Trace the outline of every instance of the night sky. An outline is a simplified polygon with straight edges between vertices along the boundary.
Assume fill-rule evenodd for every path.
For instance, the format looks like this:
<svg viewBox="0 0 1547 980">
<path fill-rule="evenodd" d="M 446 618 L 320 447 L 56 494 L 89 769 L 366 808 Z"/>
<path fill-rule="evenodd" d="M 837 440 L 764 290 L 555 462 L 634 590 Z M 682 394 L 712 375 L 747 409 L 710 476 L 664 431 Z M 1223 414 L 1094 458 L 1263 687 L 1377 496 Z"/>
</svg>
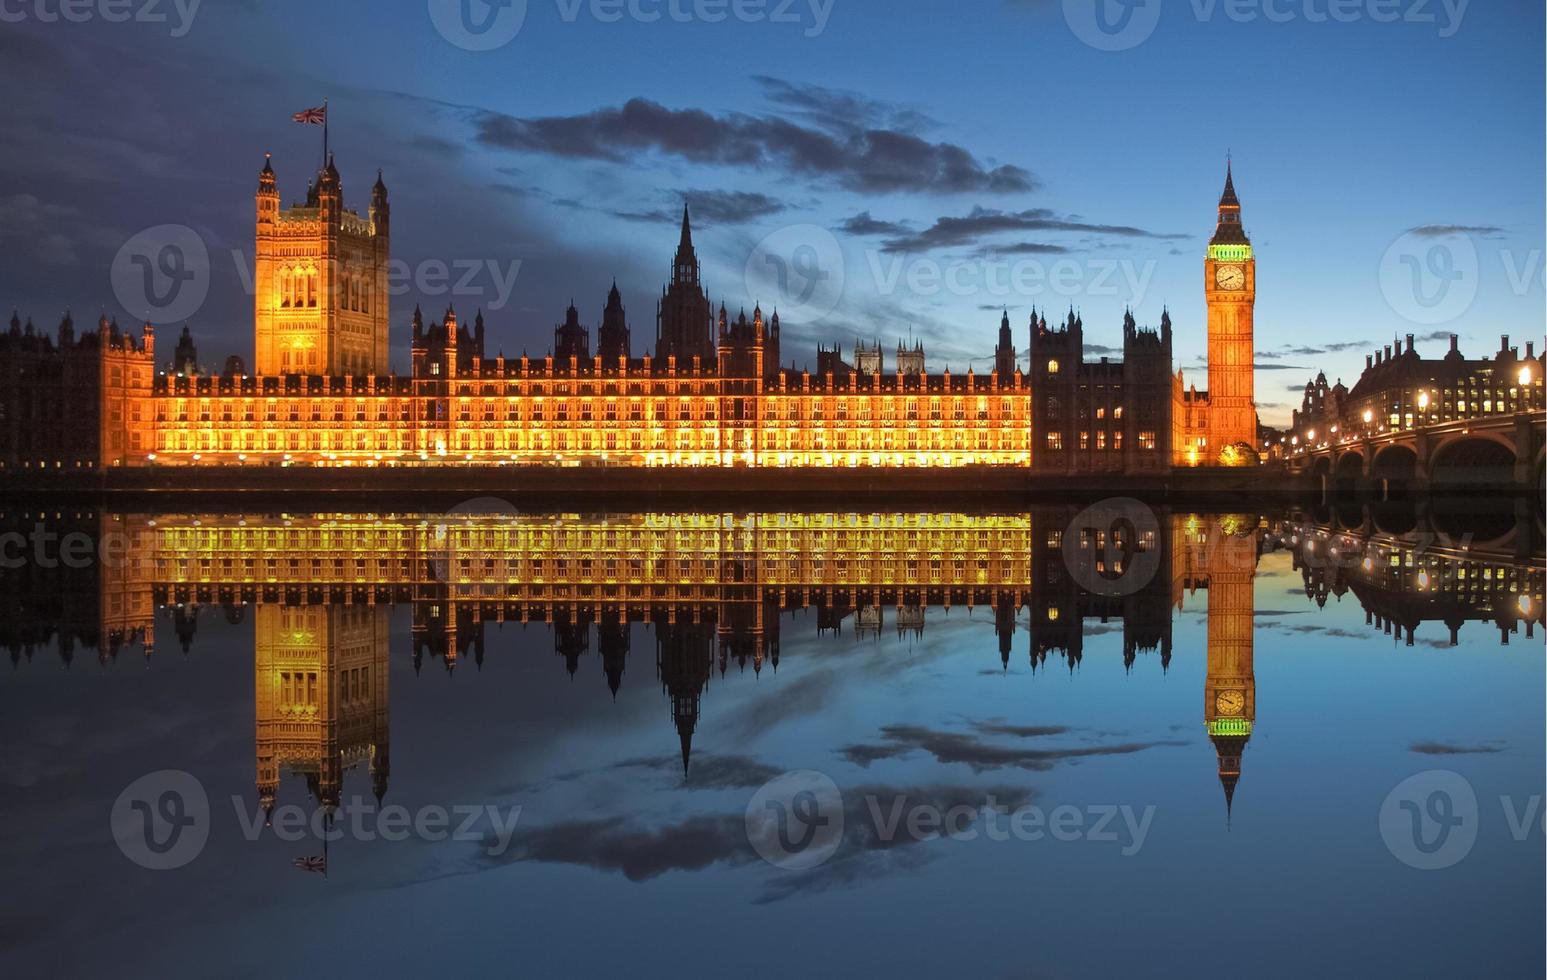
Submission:
<svg viewBox="0 0 1547 980">
<path fill-rule="evenodd" d="M 1258 397 L 1264 422 L 1281 422 L 1316 369 L 1352 384 L 1374 346 L 1410 332 L 1435 356 L 1453 331 L 1474 356 L 1542 335 L 1543 296 L 1543 5 L 1537 0 L 1368 0 L 1329 7 L 1329 0 L 1141 2 L 1113 52 L 1084 43 L 1092 0 L 901 2 L 823 0 L 695 6 L 695 0 L 529 0 L 506 9 L 468 0 L 470 18 L 494 17 L 488 34 L 461 33 L 456 0 L 398 3 L 205 0 L 188 16 L 169 0 L 126 8 L 166 19 L 113 22 L 114 2 L 86 4 L 76 23 L 57 16 L 60 0 L 8 0 L 1 8 L 0 303 L 52 331 L 62 311 L 142 320 L 113 286 L 113 260 L 136 233 L 165 224 L 191 227 L 208 251 L 207 296 L 187 318 L 206 364 L 251 351 L 252 197 L 265 150 L 272 152 L 284 202 L 300 199 L 321 158 L 321 129 L 291 123 L 292 113 L 330 100 L 332 142 L 349 206 L 364 211 L 378 167 L 392 192 L 393 252 L 403 282 L 392 304 L 394 366 L 404 372 L 410 311 L 486 311 L 492 354 L 544 353 L 571 297 L 593 327 L 614 277 L 628 306 L 636 354 L 654 343 L 654 302 L 667 276 L 684 198 L 693 206 L 697 247 L 714 304 L 781 309 L 784 361 L 814 365 L 817 340 L 923 338 L 933 368 L 988 370 L 1000 309 L 1008 307 L 1023 354 L 1030 307 L 1082 311 L 1092 356 L 1116 352 L 1124 306 L 1152 325 L 1168 305 L 1177 328 L 1177 361 L 1203 386 L 1203 258 L 1229 151 L 1258 261 Z"/>
</svg>

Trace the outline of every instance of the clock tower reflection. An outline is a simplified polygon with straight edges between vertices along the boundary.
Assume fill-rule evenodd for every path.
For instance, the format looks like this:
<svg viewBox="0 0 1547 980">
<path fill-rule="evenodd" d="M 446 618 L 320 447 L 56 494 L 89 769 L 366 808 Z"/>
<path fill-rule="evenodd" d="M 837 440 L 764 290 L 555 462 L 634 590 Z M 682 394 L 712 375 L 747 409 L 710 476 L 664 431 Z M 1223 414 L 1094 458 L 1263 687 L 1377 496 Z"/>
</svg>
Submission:
<svg viewBox="0 0 1547 980">
<path fill-rule="evenodd" d="M 1184 526 L 1186 565 L 1191 588 L 1207 588 L 1207 666 L 1204 696 L 1204 716 L 1207 732 L 1216 750 L 1219 778 L 1224 791 L 1228 821 L 1241 771 L 1242 757 L 1253 729 L 1255 718 L 1254 639 L 1254 581 L 1260 538 L 1254 520 L 1225 516 L 1216 521 L 1201 522 L 1190 518 Z"/>
</svg>

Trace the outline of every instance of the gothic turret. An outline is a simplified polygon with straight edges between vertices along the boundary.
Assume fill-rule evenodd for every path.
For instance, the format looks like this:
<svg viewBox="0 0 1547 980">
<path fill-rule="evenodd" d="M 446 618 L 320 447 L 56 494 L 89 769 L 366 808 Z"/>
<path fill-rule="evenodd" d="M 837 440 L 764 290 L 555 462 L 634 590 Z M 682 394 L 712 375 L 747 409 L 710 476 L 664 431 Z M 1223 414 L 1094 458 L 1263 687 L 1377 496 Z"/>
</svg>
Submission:
<svg viewBox="0 0 1547 980">
<path fill-rule="evenodd" d="M 582 361 L 590 361 L 590 344 L 589 331 L 579 323 L 578 308 L 571 302 L 567 309 L 564 324 L 555 329 L 554 356 L 562 363 L 566 363 L 572 358 L 577 358 Z"/>
<path fill-rule="evenodd" d="M 381 170 L 379 168 L 377 179 L 373 187 L 370 211 L 370 218 L 378 234 L 387 234 L 390 230 L 390 207 L 387 188 L 384 183 Z"/>
<path fill-rule="evenodd" d="M 995 370 L 1001 384 L 1009 382 L 1014 376 L 1016 364 L 1016 352 L 1013 341 L 1007 308 L 1003 313 L 998 335 L 998 341 L 995 352 Z"/>
<path fill-rule="evenodd" d="M 631 340 L 626 318 L 626 312 L 615 279 L 603 311 L 601 323 L 598 333 L 598 355 L 610 361 L 620 358 L 628 358 L 631 354 Z"/>
</svg>

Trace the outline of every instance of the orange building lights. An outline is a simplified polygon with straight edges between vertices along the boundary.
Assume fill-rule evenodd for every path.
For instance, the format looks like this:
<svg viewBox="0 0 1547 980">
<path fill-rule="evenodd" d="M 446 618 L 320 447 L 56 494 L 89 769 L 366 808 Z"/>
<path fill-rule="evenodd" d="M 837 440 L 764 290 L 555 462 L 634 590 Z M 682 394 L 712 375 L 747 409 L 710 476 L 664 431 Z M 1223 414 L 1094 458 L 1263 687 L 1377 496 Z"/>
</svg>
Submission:
<svg viewBox="0 0 1547 980">
<path fill-rule="evenodd" d="M 92 360 L 97 375 L 82 394 L 96 405 L 61 427 L 95 433 L 100 445 L 68 452 L 75 466 L 124 467 L 400 467 L 455 466 L 803 468 L 1018 468 L 1055 473 L 1163 473 L 1173 466 L 1218 464 L 1221 449 L 1255 442 L 1250 314 L 1254 268 L 1228 177 L 1219 227 L 1236 229 L 1230 243 L 1209 246 L 1210 375 L 1225 394 L 1182 390 L 1181 374 L 1171 374 L 1171 318 L 1149 331 L 1125 315 L 1123 361 L 1085 362 L 1081 322 L 1073 312 L 1061 328 L 1032 312 L 1030 375 L 1018 368 L 1008 317 L 1003 318 L 992 371 L 929 373 L 922 344 L 900 347 L 890 365 L 878 345 L 857 345 L 850 363 L 838 348 L 819 350 L 816 371 L 781 367 L 779 315 L 713 313 L 701 285 L 688 214 L 657 314 L 655 353 L 632 356 L 625 312 L 615 286 L 608 298 L 595 352 L 573 306 L 545 357 L 486 357 L 482 313 L 469 326 L 450 308 L 438 323 L 412 315 L 412 370 L 406 378 L 387 371 L 389 202 L 378 178 L 367 218 L 344 209 L 341 182 L 330 158 L 303 205 L 281 210 L 274 169 L 265 161 L 256 197 L 255 374 L 230 365 L 220 376 L 158 366 L 151 327 L 140 341 L 110 325 L 100 330 L 104 343 L 45 346 L 41 356 Z M 18 430 L 4 432 L 3 467 L 13 470 L 59 467 L 64 454 Z M 40 344 L 14 327 L 5 352 Z M 187 337 L 178 349 L 178 369 L 197 357 Z M 19 402 L 6 418 L 49 410 Z"/>
</svg>

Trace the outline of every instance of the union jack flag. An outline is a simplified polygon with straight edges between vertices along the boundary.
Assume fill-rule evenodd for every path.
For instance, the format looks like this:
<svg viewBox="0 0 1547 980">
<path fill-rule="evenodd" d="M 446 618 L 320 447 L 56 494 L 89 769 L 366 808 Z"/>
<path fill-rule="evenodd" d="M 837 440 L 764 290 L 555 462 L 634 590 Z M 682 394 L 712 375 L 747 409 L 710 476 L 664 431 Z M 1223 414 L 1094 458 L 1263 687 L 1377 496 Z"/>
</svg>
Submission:
<svg viewBox="0 0 1547 980">
<path fill-rule="evenodd" d="M 293 115 L 293 121 L 299 123 L 320 125 L 326 122 L 327 109 L 325 105 L 306 109 Z"/>
<path fill-rule="evenodd" d="M 314 856 L 293 858 L 292 865 L 298 869 L 314 873 L 326 873 L 326 857 Z"/>
</svg>

